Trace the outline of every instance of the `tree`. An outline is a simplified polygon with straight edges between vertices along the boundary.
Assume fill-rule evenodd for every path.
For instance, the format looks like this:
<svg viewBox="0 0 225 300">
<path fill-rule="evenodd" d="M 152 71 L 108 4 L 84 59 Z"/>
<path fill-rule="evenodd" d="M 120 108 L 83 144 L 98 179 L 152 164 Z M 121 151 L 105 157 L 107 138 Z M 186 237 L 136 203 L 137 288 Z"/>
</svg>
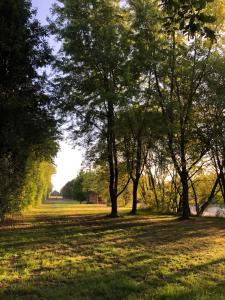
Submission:
<svg viewBox="0 0 225 300">
<path fill-rule="evenodd" d="M 144 100 L 142 95 L 142 100 L 147 102 L 144 104 L 138 104 L 140 98 L 137 99 L 137 103 L 130 106 L 125 111 L 121 113 L 120 118 L 118 125 L 120 132 L 122 142 L 121 149 L 127 168 L 128 175 L 131 179 L 133 186 L 133 190 L 132 194 L 133 196 L 132 209 L 131 214 L 136 214 L 137 210 L 137 202 L 139 182 L 140 179 L 146 164 L 150 149 L 153 148 L 157 140 L 161 138 L 162 132 L 162 120 L 161 115 L 158 111 L 154 111 L 154 108 L 150 100 Z"/>
<path fill-rule="evenodd" d="M 127 13 L 126 9 L 121 7 L 119 0 L 85 1 L 59 0 L 60 5 L 55 5 L 54 9 L 54 13 L 57 18 L 51 25 L 53 31 L 63 43 L 61 51 L 62 56 L 58 58 L 58 62 L 56 67 L 58 71 L 57 101 L 61 100 L 60 110 L 68 115 L 72 115 L 71 129 L 73 137 L 90 148 L 101 140 L 105 148 L 109 172 L 109 192 L 112 206 L 111 217 L 117 217 L 117 199 L 119 194 L 118 187 L 119 176 L 117 134 L 115 130 L 117 113 L 126 102 L 125 94 L 130 84 L 129 58 L 131 51 L 131 41 L 129 37 L 129 27 Z"/>
<path fill-rule="evenodd" d="M 39 22 L 34 18 L 35 12 L 31 10 L 31 2 L 23 0 L 8 1 L 3 0 L 0 4 L 0 101 L 0 170 L 2 175 L 0 182 L 0 211 L 3 219 L 4 214 L 21 208 L 22 194 L 26 176 L 27 164 L 30 158 L 35 152 L 36 157 L 50 161 L 57 151 L 57 145 L 55 141 L 58 136 L 56 122 L 54 116 L 49 109 L 50 99 L 46 92 L 46 84 L 45 75 L 40 73 L 40 69 L 51 62 L 51 53 L 46 41 L 47 32 L 45 28 L 40 26 Z"/>
<path fill-rule="evenodd" d="M 199 137 L 209 150 L 208 156 L 210 157 L 212 164 L 217 175 L 211 196 L 200 209 L 202 214 L 204 210 L 211 202 L 214 198 L 216 191 L 218 185 L 225 202 L 225 154 L 224 131 L 225 120 L 224 111 L 225 108 L 224 103 L 224 99 L 225 83 L 224 79 L 225 63 L 224 55 L 222 47 L 218 47 L 218 50 L 214 52 L 209 62 L 209 66 L 208 71 L 205 77 L 204 91 L 205 95 L 200 104 L 199 115 L 202 121 L 198 128 Z"/>
<path fill-rule="evenodd" d="M 168 149 L 172 160 L 180 179 L 182 187 L 182 214 L 183 218 L 188 218 L 190 214 L 189 201 L 189 180 L 193 168 L 207 151 L 204 145 L 200 143 L 196 134 L 196 126 L 194 115 L 198 105 L 200 87 L 204 84 L 203 80 L 207 67 L 208 59 L 210 55 L 214 38 L 213 31 L 204 24 L 208 23 L 211 24 L 215 18 L 205 12 L 207 1 L 204 1 L 203 5 L 199 5 L 199 1 L 195 1 L 191 3 L 172 1 L 163 1 L 162 11 L 158 11 L 158 19 L 162 21 L 149 29 L 148 17 L 151 12 L 146 12 L 146 5 L 151 10 L 150 1 L 144 1 L 142 8 L 143 16 L 139 34 L 141 40 L 147 50 L 143 59 L 143 69 L 146 73 L 146 66 L 149 73 L 149 80 L 155 80 L 155 88 L 158 104 L 162 111 L 164 121 L 167 131 Z M 137 18 L 140 23 L 140 11 L 134 6 Z M 209 40 L 205 39 L 207 37 L 211 38 Z M 131 1 L 135 3 L 140 1 Z"/>
</svg>

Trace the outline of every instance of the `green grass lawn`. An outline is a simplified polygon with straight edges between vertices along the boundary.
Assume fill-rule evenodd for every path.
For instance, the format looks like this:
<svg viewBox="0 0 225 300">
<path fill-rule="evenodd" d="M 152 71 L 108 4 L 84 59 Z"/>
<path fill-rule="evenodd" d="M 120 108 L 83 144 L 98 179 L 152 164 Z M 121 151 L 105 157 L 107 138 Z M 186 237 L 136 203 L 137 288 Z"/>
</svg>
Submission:
<svg viewBox="0 0 225 300">
<path fill-rule="evenodd" d="M 53 201 L 25 214 L 23 219 L 19 218 L 13 223 L 0 226 L 0 300 L 30 300 L 47 299 L 51 300 L 120 299 L 199 299 L 209 299 L 214 300 L 225 299 L 225 219 L 199 219 L 183 222 L 169 216 L 141 215 L 134 217 L 126 215 L 126 211 L 122 211 L 123 217 L 112 220 L 103 216 L 110 211 L 105 206 L 85 205 L 79 205 L 72 202 Z"/>
</svg>

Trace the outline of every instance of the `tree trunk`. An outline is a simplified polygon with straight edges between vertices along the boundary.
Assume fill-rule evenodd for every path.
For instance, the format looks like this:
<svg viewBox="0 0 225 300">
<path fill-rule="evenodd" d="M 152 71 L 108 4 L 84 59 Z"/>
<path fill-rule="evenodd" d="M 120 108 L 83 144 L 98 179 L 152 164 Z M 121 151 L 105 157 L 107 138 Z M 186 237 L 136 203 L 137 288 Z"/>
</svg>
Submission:
<svg viewBox="0 0 225 300">
<path fill-rule="evenodd" d="M 197 216 L 199 212 L 199 207 L 197 195 L 193 181 L 192 181 L 190 177 L 190 180 L 192 188 L 194 195 L 195 205 L 196 211 Z"/>
<path fill-rule="evenodd" d="M 109 186 L 109 191 L 111 203 L 111 212 L 110 216 L 112 217 L 116 217 L 118 216 L 117 199 L 117 193 L 115 190 L 115 177 L 114 164 L 112 152 L 112 145 L 108 145 L 108 147 L 110 150 L 108 154 L 108 159 L 110 175 Z"/>
<path fill-rule="evenodd" d="M 181 213 L 182 211 L 182 207 L 183 203 L 182 198 L 182 194 L 181 194 L 179 199 L 178 210 L 177 208 L 177 213 Z"/>
<path fill-rule="evenodd" d="M 220 181 L 219 182 L 222 195 L 224 202 L 225 204 L 225 179 L 223 171 L 222 170 Z"/>
<path fill-rule="evenodd" d="M 201 216 L 207 207 L 209 206 L 213 199 L 216 191 L 216 189 L 219 183 L 220 179 L 220 175 L 219 175 L 216 180 L 207 201 L 200 207 L 198 215 Z"/>
<path fill-rule="evenodd" d="M 132 179 L 133 183 L 133 202 L 132 207 L 131 214 L 135 215 L 137 212 L 137 196 L 139 181 L 141 174 L 142 155 L 142 143 L 140 137 L 140 135 L 137 139 L 137 143 L 136 158 L 135 174 L 135 178 Z"/>
<path fill-rule="evenodd" d="M 107 138 L 108 159 L 109 169 L 109 191 L 111 203 L 111 212 L 110 216 L 113 217 L 118 217 L 117 196 L 118 174 L 118 170 L 115 170 L 115 162 L 114 160 L 115 156 L 115 152 L 114 145 L 115 147 L 114 126 L 114 112 L 113 105 L 112 101 L 108 101 L 108 110 L 107 119 L 108 123 Z"/>
<path fill-rule="evenodd" d="M 118 217 L 118 208 L 117 201 L 117 197 L 114 193 L 114 195 L 110 195 L 111 201 L 111 212 L 110 216 L 114 218 L 114 217 Z"/>
<path fill-rule="evenodd" d="M 150 169 L 149 169 L 148 173 L 150 174 L 148 174 L 149 178 L 149 184 L 153 185 L 152 186 L 153 191 L 155 199 L 155 200 L 157 211 L 159 211 L 159 202 L 156 188 L 155 181 L 155 180 L 152 173 Z"/>
<path fill-rule="evenodd" d="M 219 168 L 219 172 L 217 171 L 217 176 L 219 176 L 220 177 L 219 184 L 222 195 L 224 202 L 225 204 L 225 181 L 224 168 L 224 164 L 225 164 L 224 160 L 221 161 L 218 151 L 217 149 L 215 156 L 214 162 L 216 170 L 218 169 L 216 168 Z"/>
<path fill-rule="evenodd" d="M 188 179 L 188 175 L 186 171 L 182 171 L 180 177 L 181 177 L 182 191 L 182 218 L 185 219 L 189 219 L 190 215 L 189 198 L 189 194 Z"/>
<path fill-rule="evenodd" d="M 137 194 L 139 181 L 139 177 L 137 180 L 137 178 L 133 180 L 133 197 L 132 208 L 131 213 L 132 215 L 136 215 L 137 211 Z"/>
</svg>

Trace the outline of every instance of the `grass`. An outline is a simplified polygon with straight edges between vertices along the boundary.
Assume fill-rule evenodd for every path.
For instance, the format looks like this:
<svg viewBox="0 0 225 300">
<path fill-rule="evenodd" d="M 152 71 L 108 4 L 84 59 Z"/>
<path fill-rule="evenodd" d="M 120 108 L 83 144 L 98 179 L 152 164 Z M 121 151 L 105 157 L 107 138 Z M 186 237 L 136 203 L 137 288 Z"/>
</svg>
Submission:
<svg viewBox="0 0 225 300">
<path fill-rule="evenodd" d="M 216 300 L 225 299 L 225 220 L 205 218 L 182 222 L 177 220 L 174 216 L 140 215 L 135 217 L 127 215 L 126 211 L 122 210 L 123 217 L 112 220 L 104 217 L 110 210 L 104 206 L 90 205 L 81 205 L 71 202 L 53 201 L 25 214 L 24 218 L 18 218 L 15 222 L 0 227 L 0 300 L 38 300 L 42 299 L 59 300 L 113 299 L 117 300 L 124 299 L 130 300 L 139 299 L 192 299 L 202 300 L 211 299 Z"/>
</svg>

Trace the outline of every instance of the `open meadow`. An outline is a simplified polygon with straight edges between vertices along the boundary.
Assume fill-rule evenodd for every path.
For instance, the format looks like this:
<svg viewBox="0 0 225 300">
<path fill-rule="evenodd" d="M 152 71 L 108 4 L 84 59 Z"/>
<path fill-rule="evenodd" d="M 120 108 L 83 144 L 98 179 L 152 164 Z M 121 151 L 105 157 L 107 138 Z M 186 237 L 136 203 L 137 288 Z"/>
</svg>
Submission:
<svg viewBox="0 0 225 300">
<path fill-rule="evenodd" d="M 109 211 L 108 207 L 93 205 L 81 205 L 68 202 L 51 202 L 43 205 L 25 214 L 24 218 L 19 218 L 13 222 L 0 227 L 0 300 L 32 300 L 47 299 L 51 300 L 120 299 L 127 299 L 131 300 L 140 299 L 225 299 L 225 220 L 205 218 L 186 221 L 180 221 L 172 216 L 162 216 L 142 214 L 135 217 L 127 215 L 126 210 L 122 210 L 122 217 L 115 219 L 111 219 L 104 217 Z"/>
</svg>

